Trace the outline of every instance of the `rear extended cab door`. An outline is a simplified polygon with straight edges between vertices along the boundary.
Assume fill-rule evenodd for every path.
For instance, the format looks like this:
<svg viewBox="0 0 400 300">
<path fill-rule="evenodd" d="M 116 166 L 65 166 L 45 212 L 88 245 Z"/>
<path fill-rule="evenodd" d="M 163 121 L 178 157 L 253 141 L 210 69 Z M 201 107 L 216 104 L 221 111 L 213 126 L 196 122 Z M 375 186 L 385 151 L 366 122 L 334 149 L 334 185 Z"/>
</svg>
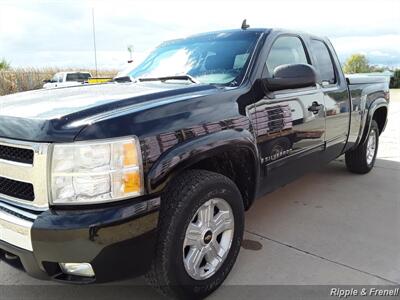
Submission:
<svg viewBox="0 0 400 300">
<path fill-rule="evenodd" d="M 314 36 L 310 36 L 306 39 L 311 55 L 312 64 L 317 71 L 318 79 L 318 83 L 323 91 L 326 118 L 325 137 L 326 147 L 325 152 L 323 157 L 325 162 L 331 161 L 340 155 L 344 149 L 347 141 L 349 130 L 350 122 L 351 104 L 346 80 L 340 66 L 339 61 L 333 47 L 328 39 L 322 39 Z"/>
<path fill-rule="evenodd" d="M 291 181 L 300 176 L 305 172 L 319 166 L 325 147 L 325 124 L 324 93 L 319 86 L 284 90 L 272 92 L 267 92 L 263 98 L 256 100 L 248 114 L 254 125 L 258 148 L 261 160 L 261 168 L 264 172 L 261 181 L 259 195 L 269 192 Z M 274 69 L 279 65 L 297 63 L 312 64 L 313 60 L 308 50 L 306 38 L 300 34 L 281 32 L 277 32 L 267 37 L 264 48 L 266 60 L 258 62 L 264 65 L 261 78 L 270 78 Z"/>
</svg>

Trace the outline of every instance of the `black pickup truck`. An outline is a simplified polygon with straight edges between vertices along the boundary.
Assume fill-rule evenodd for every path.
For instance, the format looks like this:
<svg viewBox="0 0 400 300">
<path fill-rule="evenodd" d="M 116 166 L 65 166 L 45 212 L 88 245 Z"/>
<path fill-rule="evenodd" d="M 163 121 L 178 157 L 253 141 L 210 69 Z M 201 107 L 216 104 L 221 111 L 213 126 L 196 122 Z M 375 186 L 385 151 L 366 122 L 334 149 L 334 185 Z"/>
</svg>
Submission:
<svg viewBox="0 0 400 300">
<path fill-rule="evenodd" d="M 389 94 L 387 82 L 379 77 L 345 76 L 329 39 L 292 31 L 268 29 L 239 29 L 201 34 L 163 43 L 125 77 L 117 78 L 111 83 L 33 91 L 0 97 L 0 250 L 5 261 L 20 261 L 26 272 L 33 276 L 65 282 L 84 283 L 100 282 L 146 273 L 149 282 L 166 294 L 187 299 L 206 297 L 221 284 L 232 268 L 240 249 L 244 227 L 244 211 L 250 208 L 255 199 L 344 154 L 347 167 L 353 173 L 367 173 L 373 168 L 378 147 L 378 141 L 387 121 Z"/>
</svg>

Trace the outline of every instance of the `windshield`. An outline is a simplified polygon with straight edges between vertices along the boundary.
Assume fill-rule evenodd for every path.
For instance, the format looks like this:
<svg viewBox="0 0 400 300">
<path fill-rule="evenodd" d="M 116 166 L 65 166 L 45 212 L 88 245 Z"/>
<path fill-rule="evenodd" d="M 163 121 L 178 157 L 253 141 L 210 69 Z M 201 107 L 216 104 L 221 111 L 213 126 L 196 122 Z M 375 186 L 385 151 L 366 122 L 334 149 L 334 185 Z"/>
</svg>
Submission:
<svg viewBox="0 0 400 300">
<path fill-rule="evenodd" d="M 167 42 L 162 44 L 158 47 L 139 65 L 128 74 L 134 78 L 151 78 L 181 75 L 189 75 L 197 81 L 201 83 L 237 85 L 243 77 L 251 56 L 251 54 L 261 33 L 254 31 L 242 31 L 238 32 L 217 33 L 198 36 L 185 39 Z"/>
</svg>

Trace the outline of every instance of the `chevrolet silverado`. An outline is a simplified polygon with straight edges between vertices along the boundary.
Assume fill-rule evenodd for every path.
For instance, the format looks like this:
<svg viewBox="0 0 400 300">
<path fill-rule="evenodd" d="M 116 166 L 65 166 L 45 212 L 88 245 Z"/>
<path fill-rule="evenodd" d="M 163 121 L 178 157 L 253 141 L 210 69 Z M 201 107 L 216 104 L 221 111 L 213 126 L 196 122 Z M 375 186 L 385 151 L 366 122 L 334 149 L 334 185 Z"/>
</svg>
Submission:
<svg viewBox="0 0 400 300">
<path fill-rule="evenodd" d="M 145 274 L 149 282 L 167 295 L 187 299 L 203 298 L 218 288 L 232 269 L 240 249 L 244 230 L 244 212 L 250 208 L 254 200 L 288 183 L 306 172 L 319 167 L 344 154 L 347 168 L 353 173 L 366 174 L 374 167 L 379 138 L 386 125 L 389 99 L 388 85 L 383 77 L 344 76 L 334 50 L 328 39 L 304 33 L 278 29 L 244 29 L 206 33 L 163 43 L 126 76 L 108 83 L 32 91 L 0 97 L 0 250 L 5 261 L 20 261 L 25 271 L 35 277 L 63 282 L 88 283 L 109 281 L 135 274 Z"/>
</svg>

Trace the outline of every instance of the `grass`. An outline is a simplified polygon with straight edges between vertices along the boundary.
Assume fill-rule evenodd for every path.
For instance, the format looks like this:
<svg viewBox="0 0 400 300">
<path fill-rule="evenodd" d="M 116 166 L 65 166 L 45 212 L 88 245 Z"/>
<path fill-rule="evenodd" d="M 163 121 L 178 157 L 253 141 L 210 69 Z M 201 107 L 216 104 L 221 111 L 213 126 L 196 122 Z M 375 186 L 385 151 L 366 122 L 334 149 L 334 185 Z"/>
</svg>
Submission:
<svg viewBox="0 0 400 300">
<path fill-rule="evenodd" d="M 15 68 L 17 69 L 0 70 L 0 96 L 3 95 L 19 92 L 37 89 L 41 88 L 43 85 L 43 80 L 49 79 L 56 73 L 62 71 L 74 71 L 74 69 L 41 68 Z M 118 71 L 115 70 L 98 70 L 98 77 L 114 77 Z M 89 70 L 93 76 L 97 73 L 93 70 Z"/>
</svg>

